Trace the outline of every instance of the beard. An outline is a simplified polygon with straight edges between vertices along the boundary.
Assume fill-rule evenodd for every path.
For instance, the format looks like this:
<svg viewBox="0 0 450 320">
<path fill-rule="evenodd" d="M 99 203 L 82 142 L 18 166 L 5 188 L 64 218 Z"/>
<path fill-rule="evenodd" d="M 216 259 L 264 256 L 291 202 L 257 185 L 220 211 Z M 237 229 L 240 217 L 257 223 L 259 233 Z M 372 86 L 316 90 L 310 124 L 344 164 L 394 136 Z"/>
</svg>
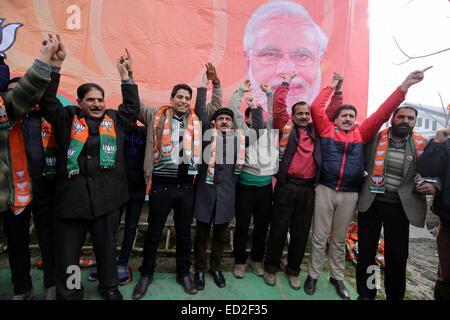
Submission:
<svg viewBox="0 0 450 320">
<path fill-rule="evenodd" d="M 290 85 L 290 89 L 287 96 L 286 101 L 287 107 L 287 111 L 290 116 L 291 112 L 291 106 L 300 101 L 304 101 L 311 105 L 311 104 L 317 96 L 320 90 L 321 82 L 321 76 L 320 71 L 312 85 L 308 83 L 303 79 L 301 77 L 297 76 L 291 81 Z M 266 95 L 260 88 L 261 83 L 258 83 L 253 74 L 251 64 L 250 64 L 248 72 L 249 79 L 251 82 L 253 88 L 252 93 L 259 103 L 260 102 L 264 110 L 267 112 L 267 99 Z M 271 89 L 274 94 L 276 87 L 282 83 L 282 80 L 279 76 L 278 79 L 273 79 L 268 83 L 266 83 Z"/>
<path fill-rule="evenodd" d="M 407 137 L 408 135 L 412 134 L 413 129 L 414 128 L 407 125 L 398 125 L 392 124 L 392 135 L 399 138 L 403 139 Z"/>
</svg>

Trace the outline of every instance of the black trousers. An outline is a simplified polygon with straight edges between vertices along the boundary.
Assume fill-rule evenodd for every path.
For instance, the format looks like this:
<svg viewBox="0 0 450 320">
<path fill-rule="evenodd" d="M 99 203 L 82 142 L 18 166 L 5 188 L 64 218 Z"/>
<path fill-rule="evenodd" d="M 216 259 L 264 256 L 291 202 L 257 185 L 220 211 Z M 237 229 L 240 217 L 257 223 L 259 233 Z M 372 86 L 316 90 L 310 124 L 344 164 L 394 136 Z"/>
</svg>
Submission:
<svg viewBox="0 0 450 320">
<path fill-rule="evenodd" d="M 228 242 L 228 229 L 229 223 L 214 225 L 207 223 L 201 222 L 197 220 L 196 223 L 196 233 L 194 246 L 195 264 L 195 272 L 207 272 L 207 248 L 211 226 L 213 229 L 213 237 L 211 246 L 210 261 L 210 270 L 214 272 L 221 270 L 221 264 L 225 248 Z"/>
<path fill-rule="evenodd" d="M 38 243 L 40 248 L 43 265 L 44 283 L 44 287 L 47 288 L 55 286 L 55 254 L 54 231 L 53 207 L 51 197 L 38 202 L 33 199 L 32 206 L 32 214 Z"/>
<path fill-rule="evenodd" d="M 388 203 L 375 200 L 367 212 L 360 212 L 358 215 L 358 256 L 356 274 L 357 291 L 359 295 L 367 298 L 374 299 L 378 290 L 373 286 L 374 282 L 369 277 L 373 276 L 373 268 L 376 264 L 375 259 L 382 226 L 384 228 L 385 264 L 384 275 L 385 273 L 384 283 L 387 300 L 403 300 L 406 288 L 406 269 L 408 256 L 409 232 L 409 221 L 406 216 L 401 203 Z"/>
<path fill-rule="evenodd" d="M 435 300 L 450 300 L 450 221 L 442 219 L 440 219 L 439 229 L 438 234 L 436 239 L 437 243 L 438 257 L 439 255 L 439 262 L 437 278 L 435 286 L 434 294 Z"/>
<path fill-rule="evenodd" d="M 152 275 L 155 270 L 158 245 L 161 239 L 162 232 L 171 209 L 174 209 L 174 220 L 176 236 L 176 271 L 179 276 L 183 276 L 190 273 L 191 260 L 190 257 L 192 248 L 191 231 L 191 226 L 193 215 L 193 208 L 194 198 L 193 185 L 189 184 L 183 185 L 153 185 L 149 195 L 149 206 L 148 229 L 145 235 L 145 239 L 143 252 L 144 258 L 142 264 L 139 269 L 140 273 L 146 275 Z"/>
<path fill-rule="evenodd" d="M 145 191 L 142 197 L 138 199 L 130 199 L 122 209 L 121 207 L 121 218 L 125 211 L 125 221 L 124 234 L 122 242 L 121 249 L 117 262 L 117 265 L 127 265 L 131 254 L 138 227 L 138 225 L 145 199 Z"/>
<path fill-rule="evenodd" d="M 253 261 L 262 262 L 264 257 L 265 252 L 267 231 L 269 227 L 272 202 L 272 184 L 263 187 L 249 186 L 238 183 L 236 191 L 236 209 L 235 214 L 236 222 L 233 242 L 234 244 L 234 250 L 233 252 L 236 264 L 245 264 L 247 259 L 246 246 L 247 246 L 249 229 L 252 217 L 253 215 L 253 221 L 252 244 L 250 256 Z"/>
<path fill-rule="evenodd" d="M 0 213 L 4 220 L 4 233 L 6 237 L 8 249 L 8 255 L 11 273 L 11 278 L 13 285 L 15 295 L 23 294 L 32 288 L 32 283 L 30 274 L 31 270 L 29 245 L 30 239 L 30 230 L 31 206 L 27 206 L 24 211 L 18 215 L 14 215 L 12 211 L 8 210 Z"/>
<path fill-rule="evenodd" d="M 69 266 L 78 266 L 79 262 L 80 252 L 86 238 L 87 230 L 92 236 L 94 253 L 96 258 L 99 286 L 99 291 L 107 291 L 117 289 L 116 254 L 116 246 L 115 237 L 119 222 L 120 211 L 118 207 L 116 210 L 107 213 L 93 220 L 79 219 L 55 219 L 55 232 L 56 262 L 56 277 L 57 299 L 70 300 L 78 300 L 83 299 L 83 288 L 79 289 L 69 289 L 67 285 L 67 281 L 71 274 L 67 272 Z"/>
<path fill-rule="evenodd" d="M 313 183 L 307 183 L 300 185 L 289 181 L 283 184 L 277 184 L 274 195 L 268 243 L 265 264 L 265 270 L 270 273 L 276 273 L 279 269 L 280 262 L 285 244 L 288 231 L 290 231 L 290 240 L 288 250 L 288 264 L 285 271 L 290 275 L 298 276 L 308 240 L 314 208 L 315 193 Z"/>
</svg>

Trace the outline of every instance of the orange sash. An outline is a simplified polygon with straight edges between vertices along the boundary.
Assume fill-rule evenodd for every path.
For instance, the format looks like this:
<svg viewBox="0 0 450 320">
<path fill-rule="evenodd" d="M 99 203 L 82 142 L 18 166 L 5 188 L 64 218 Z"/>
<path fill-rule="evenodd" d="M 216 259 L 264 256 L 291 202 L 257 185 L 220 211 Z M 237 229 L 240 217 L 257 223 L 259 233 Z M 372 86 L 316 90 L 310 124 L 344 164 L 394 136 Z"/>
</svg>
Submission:
<svg viewBox="0 0 450 320">
<path fill-rule="evenodd" d="M 389 135 L 390 127 L 380 132 L 378 138 L 375 156 L 374 161 L 372 167 L 372 172 L 370 175 L 370 184 L 369 188 L 372 193 L 385 193 L 385 180 L 386 160 L 388 155 L 389 139 Z M 414 155 L 415 157 L 414 162 L 422 154 L 425 148 L 426 144 L 426 139 L 422 136 L 413 132 L 409 139 L 410 144 L 413 151 L 415 151 Z"/>
</svg>

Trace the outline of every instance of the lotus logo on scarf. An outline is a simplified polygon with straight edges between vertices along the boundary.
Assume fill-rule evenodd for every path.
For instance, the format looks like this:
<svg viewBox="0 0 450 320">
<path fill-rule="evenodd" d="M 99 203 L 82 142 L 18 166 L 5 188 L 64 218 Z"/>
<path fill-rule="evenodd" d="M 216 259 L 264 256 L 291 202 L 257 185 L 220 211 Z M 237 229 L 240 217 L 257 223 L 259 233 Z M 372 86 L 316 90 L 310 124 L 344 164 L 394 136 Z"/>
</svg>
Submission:
<svg viewBox="0 0 450 320">
<path fill-rule="evenodd" d="M 81 124 L 74 121 L 73 126 L 73 127 L 76 132 L 80 132 L 84 130 L 85 128 L 85 126 Z"/>
<path fill-rule="evenodd" d="M 376 162 L 375 160 L 375 165 L 378 166 L 384 165 L 382 164 L 385 163 L 381 160 L 377 160 Z"/>
<path fill-rule="evenodd" d="M 154 160 L 158 160 L 159 156 L 159 152 L 154 152 Z"/>
<path fill-rule="evenodd" d="M 54 166 L 56 163 L 56 157 L 47 157 L 45 158 L 46 164 L 46 165 L 50 166 Z"/>
<path fill-rule="evenodd" d="M 167 145 L 169 146 L 162 146 L 161 148 L 164 153 L 169 153 L 171 152 L 173 148 L 172 145 Z"/>
<path fill-rule="evenodd" d="M 22 189 L 26 188 L 28 182 L 26 180 L 25 182 L 19 183 L 17 184 L 18 188 Z"/>
<path fill-rule="evenodd" d="M 17 177 L 22 178 L 24 177 L 25 173 L 24 171 L 17 171 L 16 173 Z"/>
<path fill-rule="evenodd" d="M 384 155 L 385 151 L 381 150 L 383 151 L 379 151 L 378 150 L 377 155 L 381 156 Z"/>
<path fill-rule="evenodd" d="M 103 119 L 102 124 L 108 131 L 110 131 L 113 125 L 113 122 L 110 120 L 104 120 Z"/>
<path fill-rule="evenodd" d="M 42 130 L 41 133 L 41 137 L 44 138 L 46 137 L 48 133 L 46 131 Z"/>
<path fill-rule="evenodd" d="M 69 148 L 67 152 L 67 156 L 70 157 L 72 157 L 74 155 L 75 151 L 74 149 Z"/>
<path fill-rule="evenodd" d="M 102 147 L 103 151 L 109 154 L 110 154 L 114 153 L 116 148 L 114 147 L 116 146 L 104 145 Z"/>
<path fill-rule="evenodd" d="M 18 202 L 23 203 L 27 203 L 29 199 L 29 196 L 19 196 L 17 197 L 18 201 Z"/>
<path fill-rule="evenodd" d="M 214 174 L 214 168 L 210 167 L 208 169 L 210 175 L 213 176 Z"/>
<path fill-rule="evenodd" d="M 384 181 L 384 177 L 380 175 L 376 175 L 371 177 L 371 182 L 372 180 L 373 184 L 378 185 L 382 184 Z"/>
<path fill-rule="evenodd" d="M 378 143 L 380 144 L 378 145 L 383 146 L 387 143 L 383 141 L 383 142 Z"/>
</svg>

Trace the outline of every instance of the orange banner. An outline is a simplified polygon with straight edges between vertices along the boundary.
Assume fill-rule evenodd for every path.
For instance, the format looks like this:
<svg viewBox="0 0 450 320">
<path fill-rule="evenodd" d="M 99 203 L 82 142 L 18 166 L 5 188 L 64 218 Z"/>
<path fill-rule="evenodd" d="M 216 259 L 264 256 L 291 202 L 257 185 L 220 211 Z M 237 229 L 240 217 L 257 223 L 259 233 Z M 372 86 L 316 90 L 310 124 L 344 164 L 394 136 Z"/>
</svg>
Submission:
<svg viewBox="0 0 450 320">
<path fill-rule="evenodd" d="M 0 5 L 0 26 L 2 34 L 0 49 L 8 55 L 7 62 L 14 73 L 21 73 L 26 70 L 38 53 L 40 43 L 48 32 L 60 32 L 69 53 L 62 70 L 61 91 L 66 98 L 75 103 L 76 87 L 85 82 L 95 82 L 104 87 L 108 106 L 115 107 L 120 103 L 120 79 L 115 67 L 116 59 L 128 48 L 134 60 L 134 77 L 139 86 L 141 97 L 146 104 L 167 104 L 173 84 L 186 83 L 195 87 L 199 86 L 205 62 L 211 61 L 217 68 L 223 85 L 225 102 L 246 78 L 252 80 L 255 94 L 265 105 L 265 98 L 259 90 L 259 84 L 266 83 L 274 86 L 280 83 L 280 74 L 295 71 L 299 74 L 292 82 L 288 106 L 299 100 L 313 101 L 320 88 L 330 83 L 333 71 L 344 74 L 344 102 L 358 106 L 360 120 L 365 119 L 367 106 L 369 62 L 369 45 L 367 21 L 368 0 L 338 0 L 269 1 L 257 0 L 236 1 L 216 0 L 125 0 L 1 0 Z"/>
</svg>

